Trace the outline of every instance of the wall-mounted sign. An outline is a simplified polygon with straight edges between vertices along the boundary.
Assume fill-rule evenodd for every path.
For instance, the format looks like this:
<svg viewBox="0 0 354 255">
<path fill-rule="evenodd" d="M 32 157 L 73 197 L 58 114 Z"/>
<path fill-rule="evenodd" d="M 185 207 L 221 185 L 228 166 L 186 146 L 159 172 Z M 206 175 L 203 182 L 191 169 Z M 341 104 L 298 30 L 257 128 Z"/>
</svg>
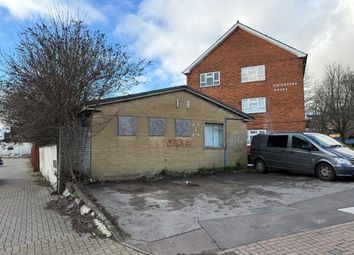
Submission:
<svg viewBox="0 0 354 255">
<path fill-rule="evenodd" d="M 282 83 L 274 84 L 273 87 L 274 92 L 283 92 L 288 90 L 288 87 L 296 86 L 299 83 L 295 82 L 284 82 L 286 83 Z"/>
</svg>

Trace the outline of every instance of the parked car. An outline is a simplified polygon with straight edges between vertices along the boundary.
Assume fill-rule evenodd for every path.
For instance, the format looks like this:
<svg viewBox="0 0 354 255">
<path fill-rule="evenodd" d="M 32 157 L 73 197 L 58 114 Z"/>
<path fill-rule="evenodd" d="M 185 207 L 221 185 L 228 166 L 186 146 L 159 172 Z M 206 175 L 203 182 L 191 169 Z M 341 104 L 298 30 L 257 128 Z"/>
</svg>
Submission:
<svg viewBox="0 0 354 255">
<path fill-rule="evenodd" d="M 269 168 L 285 169 L 305 173 L 315 174 L 321 179 L 327 181 L 331 181 L 337 176 L 354 176 L 354 152 L 346 146 L 330 137 L 326 135 L 318 133 L 272 133 L 270 134 L 260 134 L 252 138 L 250 154 L 250 159 L 258 173 L 266 173 Z"/>
<path fill-rule="evenodd" d="M 0 158 L 0 166 L 3 165 L 3 161 L 1 157 Z"/>
</svg>

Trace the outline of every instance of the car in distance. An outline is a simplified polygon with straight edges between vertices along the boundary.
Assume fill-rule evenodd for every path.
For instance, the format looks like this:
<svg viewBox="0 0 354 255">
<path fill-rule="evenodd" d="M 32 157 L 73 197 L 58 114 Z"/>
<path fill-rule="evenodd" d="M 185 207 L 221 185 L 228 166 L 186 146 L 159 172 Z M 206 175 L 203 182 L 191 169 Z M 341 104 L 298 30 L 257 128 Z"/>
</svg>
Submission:
<svg viewBox="0 0 354 255">
<path fill-rule="evenodd" d="M 3 165 L 3 161 L 1 157 L 0 158 L 0 166 Z"/>
<path fill-rule="evenodd" d="M 321 179 L 327 181 L 331 181 L 337 176 L 354 176 L 354 152 L 344 145 L 332 138 L 324 134 L 305 132 L 303 133 L 280 133 L 260 134 L 252 138 L 250 153 L 250 159 L 258 173 L 266 173 L 269 168 L 284 169 L 304 173 L 315 174 Z"/>
</svg>

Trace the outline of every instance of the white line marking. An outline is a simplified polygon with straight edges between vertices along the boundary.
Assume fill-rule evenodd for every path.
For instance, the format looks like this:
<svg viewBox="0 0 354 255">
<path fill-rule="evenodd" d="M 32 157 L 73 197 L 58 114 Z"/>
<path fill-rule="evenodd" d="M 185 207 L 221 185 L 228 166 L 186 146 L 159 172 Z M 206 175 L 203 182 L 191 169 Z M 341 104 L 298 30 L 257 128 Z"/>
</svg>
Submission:
<svg viewBox="0 0 354 255">
<path fill-rule="evenodd" d="M 354 214 L 354 207 L 350 207 L 346 208 L 338 209 L 340 211 L 352 214 Z"/>
</svg>

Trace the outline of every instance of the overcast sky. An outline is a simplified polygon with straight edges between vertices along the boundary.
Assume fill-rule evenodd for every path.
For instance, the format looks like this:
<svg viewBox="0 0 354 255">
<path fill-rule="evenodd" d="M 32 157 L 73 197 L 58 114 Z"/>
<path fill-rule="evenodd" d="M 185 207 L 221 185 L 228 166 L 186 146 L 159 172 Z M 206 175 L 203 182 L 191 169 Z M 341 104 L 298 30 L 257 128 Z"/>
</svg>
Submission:
<svg viewBox="0 0 354 255">
<path fill-rule="evenodd" d="M 152 60 L 153 64 L 142 79 L 148 82 L 134 92 L 177 85 L 185 84 L 185 77 L 180 73 L 189 65 L 216 40 L 238 20 L 247 25 L 309 54 L 307 69 L 319 80 L 322 76 L 324 67 L 327 63 L 336 62 L 354 67 L 354 0 L 348 0 L 266 0 L 144 0 L 140 1 L 118 0 L 72 0 L 64 1 L 42 0 L 0 0 L 0 48 L 7 53 L 13 48 L 13 44 L 17 39 L 17 32 L 20 27 L 29 24 L 35 20 L 38 14 L 46 15 L 53 5 L 66 6 L 74 10 L 78 9 L 86 18 L 87 23 L 94 29 L 100 29 L 108 35 L 110 42 L 121 42 L 127 44 L 132 54 Z"/>
</svg>

